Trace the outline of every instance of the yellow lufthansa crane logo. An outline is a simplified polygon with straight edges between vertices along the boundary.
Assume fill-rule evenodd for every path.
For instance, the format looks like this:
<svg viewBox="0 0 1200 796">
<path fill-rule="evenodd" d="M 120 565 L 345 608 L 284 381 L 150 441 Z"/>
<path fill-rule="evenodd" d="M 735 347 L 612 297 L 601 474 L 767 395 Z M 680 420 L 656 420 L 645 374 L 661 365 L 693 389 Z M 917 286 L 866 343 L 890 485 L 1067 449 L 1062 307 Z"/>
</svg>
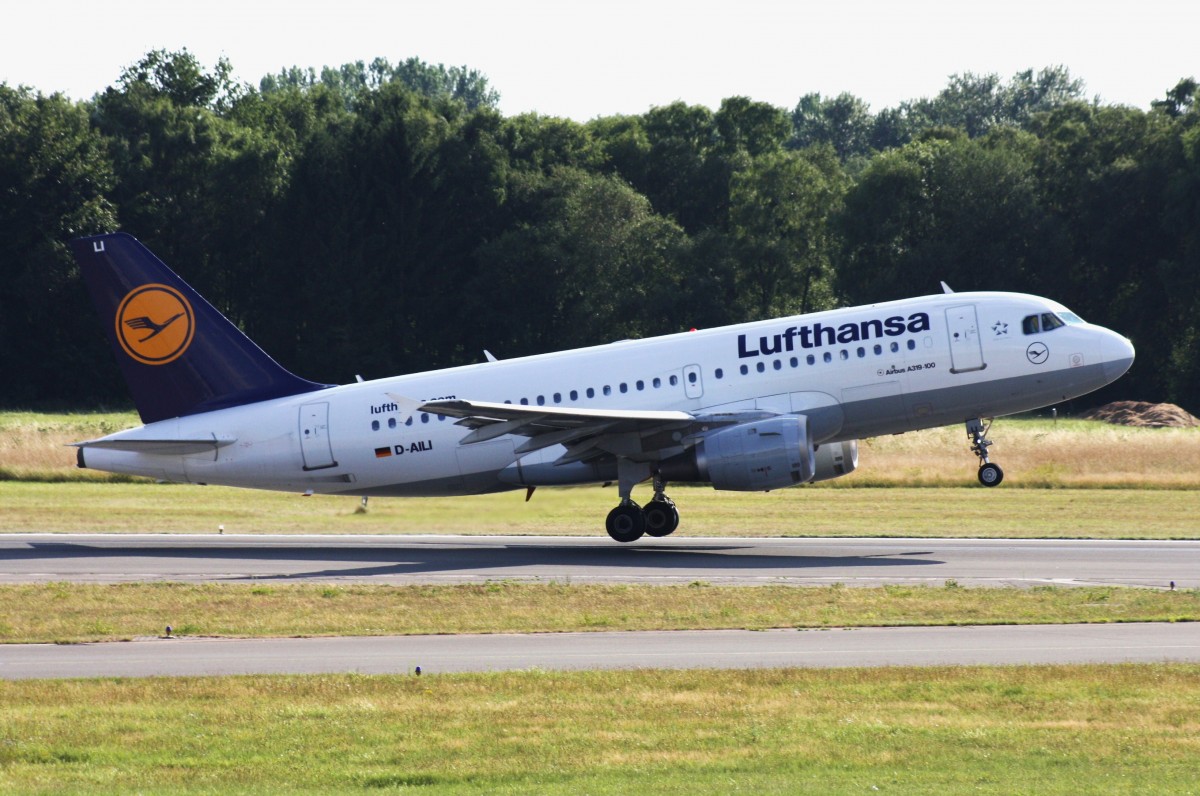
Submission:
<svg viewBox="0 0 1200 796">
<path fill-rule="evenodd" d="M 192 307 L 179 291 L 162 284 L 147 284 L 134 289 L 122 300 L 116 315 L 116 336 L 123 350 L 136 361 L 149 365 L 161 365 L 174 361 L 186 351 L 193 339 L 195 328 L 195 320 Z"/>
</svg>

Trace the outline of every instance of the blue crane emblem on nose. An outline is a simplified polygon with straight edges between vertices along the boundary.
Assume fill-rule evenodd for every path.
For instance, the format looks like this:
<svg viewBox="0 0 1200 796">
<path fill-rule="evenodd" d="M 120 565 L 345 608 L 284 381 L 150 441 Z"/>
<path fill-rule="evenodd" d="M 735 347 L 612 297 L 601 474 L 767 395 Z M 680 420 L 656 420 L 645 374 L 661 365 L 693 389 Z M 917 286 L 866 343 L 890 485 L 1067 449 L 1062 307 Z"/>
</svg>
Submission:
<svg viewBox="0 0 1200 796">
<path fill-rule="evenodd" d="M 1048 360 L 1049 352 L 1048 347 L 1043 343 L 1038 342 L 1030 345 L 1027 349 L 1026 355 L 1031 363 L 1039 365 L 1044 363 Z"/>
</svg>

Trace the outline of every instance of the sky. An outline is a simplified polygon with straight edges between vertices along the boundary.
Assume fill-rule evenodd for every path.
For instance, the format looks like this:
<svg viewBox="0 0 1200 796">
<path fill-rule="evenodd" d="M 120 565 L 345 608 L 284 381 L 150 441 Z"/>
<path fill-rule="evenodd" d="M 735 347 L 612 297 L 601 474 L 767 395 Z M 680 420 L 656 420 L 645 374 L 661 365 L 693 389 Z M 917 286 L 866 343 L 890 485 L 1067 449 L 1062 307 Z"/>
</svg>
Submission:
<svg viewBox="0 0 1200 796">
<path fill-rule="evenodd" d="M 679 100 L 716 109 L 724 97 L 743 96 L 791 109 L 804 94 L 855 94 L 877 112 L 906 100 L 937 95 L 953 73 L 998 74 L 1006 80 L 1021 71 L 1062 64 L 1085 83 L 1087 97 L 1146 109 L 1184 76 L 1200 76 L 1200 53 L 1193 44 L 1200 14 L 1197 0 L 1006 0 L 1002 2 L 962 0 L 607 0 L 455 0 L 451 2 L 359 0 L 104 0 L 30 0 L 0 10 L 0 82 L 86 99 L 117 81 L 122 70 L 153 49 L 188 50 L 210 69 L 223 55 L 232 63 L 235 79 L 256 85 L 262 76 L 292 66 L 319 68 L 382 56 L 395 63 L 414 56 L 429 63 L 478 69 L 501 94 L 500 109 L 506 115 L 530 112 L 585 121 L 598 116 L 639 113 Z"/>
</svg>

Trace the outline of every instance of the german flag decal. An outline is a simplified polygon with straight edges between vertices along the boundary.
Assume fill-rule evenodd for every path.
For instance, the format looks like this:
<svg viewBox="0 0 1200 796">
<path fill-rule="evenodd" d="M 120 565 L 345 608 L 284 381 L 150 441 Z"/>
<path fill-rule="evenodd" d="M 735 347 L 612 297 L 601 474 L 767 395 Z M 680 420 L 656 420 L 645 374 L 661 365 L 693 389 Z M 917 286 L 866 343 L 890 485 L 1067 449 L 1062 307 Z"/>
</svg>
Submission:
<svg viewBox="0 0 1200 796">
<path fill-rule="evenodd" d="M 383 447 L 374 449 L 375 457 L 378 458 L 384 458 L 388 457 L 392 455 L 392 451 L 390 447 Z"/>
</svg>

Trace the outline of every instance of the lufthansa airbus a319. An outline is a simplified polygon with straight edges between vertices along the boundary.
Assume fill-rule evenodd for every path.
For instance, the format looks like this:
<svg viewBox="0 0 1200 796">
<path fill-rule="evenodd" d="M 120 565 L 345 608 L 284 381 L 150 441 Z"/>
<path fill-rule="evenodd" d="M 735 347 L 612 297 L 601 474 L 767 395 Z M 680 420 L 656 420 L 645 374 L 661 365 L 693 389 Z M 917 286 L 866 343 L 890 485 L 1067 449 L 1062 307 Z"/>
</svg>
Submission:
<svg viewBox="0 0 1200 796">
<path fill-rule="evenodd" d="M 1131 367 L 1135 352 L 1128 338 L 1084 321 L 1057 302 L 1023 293 L 982 292 L 941 294 L 507 360 L 491 357 L 478 364 L 337 386 L 309 382 L 285 370 L 133 237 L 118 233 L 72 241 L 73 250 L 144 425 L 77 444 L 79 466 L 176 482 L 355 496 L 458 496 L 546 486 L 617 482 L 620 503 L 606 516 L 607 533 L 620 543 L 674 532 L 680 515 L 666 492 L 668 483 L 707 483 L 719 490 L 764 491 L 840 477 L 858 467 L 857 439 L 964 423 L 982 485 L 997 486 L 1004 474 L 989 458 L 986 418 L 1024 412 L 1081 396 L 1115 381 Z M 652 497 L 643 507 L 632 500 L 633 489 L 644 481 L 652 484 Z"/>
</svg>

